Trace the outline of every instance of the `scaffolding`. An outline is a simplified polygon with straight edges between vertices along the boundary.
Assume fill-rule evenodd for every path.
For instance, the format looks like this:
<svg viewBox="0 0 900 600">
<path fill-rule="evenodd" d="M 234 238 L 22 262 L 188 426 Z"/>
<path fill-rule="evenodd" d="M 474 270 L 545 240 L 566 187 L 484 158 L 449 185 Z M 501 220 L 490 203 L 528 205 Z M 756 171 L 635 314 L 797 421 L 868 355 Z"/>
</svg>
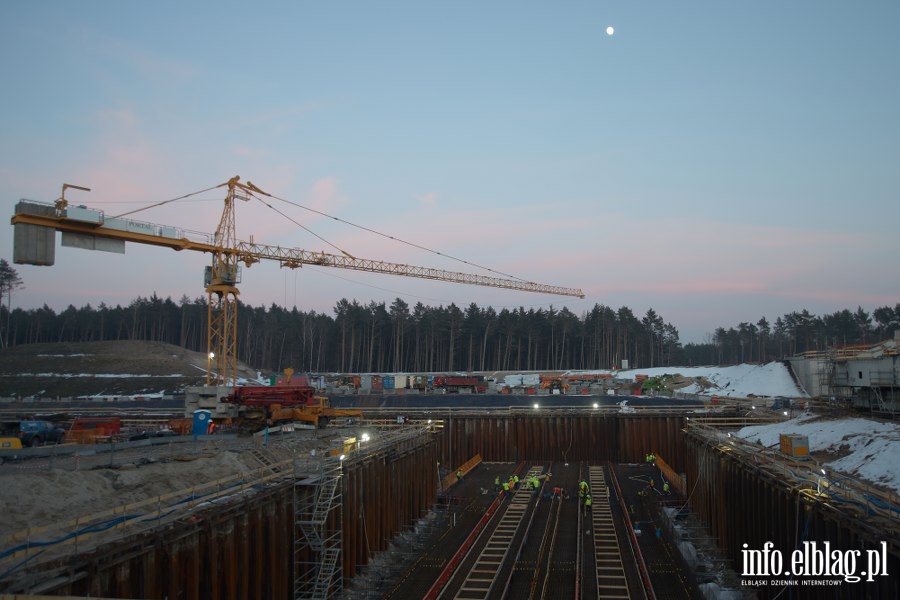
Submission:
<svg viewBox="0 0 900 600">
<path fill-rule="evenodd" d="M 879 413 L 884 414 L 892 418 L 896 418 L 897 414 L 897 399 L 896 390 L 898 383 L 898 378 L 896 370 L 878 370 L 870 372 L 870 381 L 872 386 L 870 400 L 869 398 L 870 410 L 874 413 Z"/>
<path fill-rule="evenodd" d="M 311 475 L 296 471 L 301 468 L 299 464 L 295 464 L 294 499 L 294 600 L 327 600 L 338 597 L 342 590 L 341 548 L 342 510 L 341 482 L 343 474 L 343 457 L 329 457 L 318 463 L 318 473 Z"/>
<path fill-rule="evenodd" d="M 819 379 L 818 386 L 819 390 L 817 395 L 820 397 L 831 397 L 835 395 L 837 388 L 835 378 L 835 363 L 837 354 L 834 348 L 829 348 L 825 353 L 824 358 L 818 358 L 819 364 Z"/>
<path fill-rule="evenodd" d="M 817 388 L 813 396 L 827 399 L 830 405 L 843 408 L 856 408 L 868 410 L 874 414 L 896 418 L 900 413 L 900 334 L 893 339 L 873 344 L 831 347 L 823 351 L 811 351 L 802 353 L 793 358 L 792 367 L 801 366 L 801 372 L 808 374 L 803 382 L 810 388 Z"/>
<path fill-rule="evenodd" d="M 377 582 L 373 584 L 359 579 L 357 589 L 345 588 L 346 579 L 342 560 L 343 520 L 342 491 L 344 485 L 343 479 L 351 465 L 358 465 L 360 460 L 382 457 L 386 463 L 392 463 L 405 456 L 435 442 L 435 428 L 431 422 L 414 425 L 405 423 L 400 427 L 393 426 L 377 430 L 373 440 L 345 441 L 341 456 L 305 457 L 295 459 L 293 492 L 294 506 L 294 600 L 336 600 L 340 598 L 367 598 L 379 585 L 383 575 L 397 570 L 403 562 L 418 557 L 421 532 L 435 526 L 441 519 L 420 515 L 411 530 L 401 532 L 391 543 L 391 551 L 381 558 L 371 557 L 366 568 Z"/>
<path fill-rule="evenodd" d="M 898 383 L 900 376 L 894 359 L 888 368 L 867 368 L 863 377 L 862 373 L 855 381 L 850 371 L 847 362 L 832 363 L 834 388 L 835 394 L 838 399 L 849 400 L 854 407 L 866 409 L 873 413 L 895 418 L 898 413 Z"/>
</svg>

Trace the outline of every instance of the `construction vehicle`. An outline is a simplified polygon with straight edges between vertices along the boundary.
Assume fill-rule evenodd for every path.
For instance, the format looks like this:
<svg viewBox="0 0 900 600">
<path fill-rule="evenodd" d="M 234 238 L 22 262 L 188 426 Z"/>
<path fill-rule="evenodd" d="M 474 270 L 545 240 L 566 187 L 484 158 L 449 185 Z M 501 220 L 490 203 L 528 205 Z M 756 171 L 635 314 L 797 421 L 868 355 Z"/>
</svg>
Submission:
<svg viewBox="0 0 900 600">
<path fill-rule="evenodd" d="M 122 419 L 119 417 L 75 417 L 69 430 L 66 435 L 66 439 L 81 444 L 93 444 L 107 442 L 111 440 L 122 432 Z"/>
<path fill-rule="evenodd" d="M 270 426 L 295 422 L 303 422 L 311 424 L 315 427 L 325 427 L 331 418 L 340 417 L 351 418 L 361 416 L 361 411 L 350 409 L 337 409 L 331 408 L 328 398 L 315 395 L 315 388 L 307 385 L 278 385 L 274 386 L 245 386 L 235 387 L 230 395 L 222 398 L 223 402 L 233 405 L 233 410 L 224 415 L 217 416 L 217 422 L 234 425 L 239 431 L 252 433 Z"/>
<path fill-rule="evenodd" d="M 280 266 L 293 269 L 308 265 L 322 266 L 443 281 L 584 298 L 582 290 L 539 284 L 521 279 L 476 275 L 354 257 L 341 249 L 342 255 L 241 241 L 236 237 L 235 201 L 255 199 L 269 207 L 269 200 L 282 200 L 235 176 L 228 181 L 208 189 L 227 188 L 223 209 L 214 236 L 191 237 L 181 228 L 125 219 L 136 211 L 109 218 L 103 211 L 81 206 L 70 206 L 64 195 L 69 188 L 90 192 L 90 188 L 64 183 L 60 198 L 53 204 L 22 200 L 17 204 L 11 222 L 14 226 L 14 263 L 49 266 L 55 263 L 55 231 L 62 231 L 62 245 L 124 254 L 126 241 L 165 247 L 178 251 L 189 250 L 212 254 L 211 265 L 205 268 L 204 281 L 207 294 L 207 348 L 208 352 L 207 385 L 235 385 L 237 378 L 237 329 L 238 285 L 241 281 L 241 261 L 248 268 L 263 259 L 278 262 Z"/>
<path fill-rule="evenodd" d="M 346 388 L 355 392 L 360 389 L 361 381 L 361 377 L 358 375 L 341 375 L 338 379 L 336 386 Z"/>
<path fill-rule="evenodd" d="M 487 386 L 481 377 L 446 376 L 434 376 L 432 383 L 433 389 L 442 391 L 445 393 L 483 393 L 487 391 Z"/>
<path fill-rule="evenodd" d="M 408 379 L 409 387 L 410 389 L 414 389 L 422 391 L 426 391 L 428 387 L 428 376 L 422 375 L 410 375 Z"/>
<path fill-rule="evenodd" d="M 560 378 L 553 378 L 545 379 L 542 375 L 541 380 L 541 390 L 549 390 L 551 394 L 563 394 L 567 393 L 570 387 L 570 384 Z"/>
</svg>

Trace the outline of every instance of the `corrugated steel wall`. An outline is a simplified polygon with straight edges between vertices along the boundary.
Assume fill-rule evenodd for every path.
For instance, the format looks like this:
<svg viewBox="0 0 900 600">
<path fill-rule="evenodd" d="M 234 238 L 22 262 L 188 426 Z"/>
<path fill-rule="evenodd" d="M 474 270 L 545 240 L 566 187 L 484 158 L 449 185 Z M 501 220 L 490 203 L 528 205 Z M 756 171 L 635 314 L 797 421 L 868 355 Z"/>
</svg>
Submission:
<svg viewBox="0 0 900 600">
<path fill-rule="evenodd" d="M 95 556 L 74 557 L 64 561 L 56 587 L 50 581 L 45 593 L 85 596 L 203 600 L 263 598 L 288 599 L 294 595 L 294 493 L 312 493 L 315 488 L 295 488 L 289 480 L 278 486 L 258 492 L 237 504 L 195 512 L 195 517 L 179 521 L 163 531 L 106 547 Z M 386 549 L 390 538 L 428 511 L 438 497 L 438 433 L 424 444 L 415 440 L 397 444 L 363 458 L 345 461 L 342 482 L 342 501 L 330 516 L 333 526 L 342 526 L 343 577 L 351 578 L 372 554 Z M 300 549 L 299 561 L 309 560 L 308 549 Z"/>
<path fill-rule="evenodd" d="M 445 436 L 441 441 L 441 462 L 454 468 L 475 454 L 481 454 L 483 460 L 489 462 L 518 462 L 525 459 L 536 460 L 643 462 L 648 451 L 663 456 L 674 469 L 683 473 L 685 456 L 682 432 L 685 421 L 682 416 L 640 416 L 628 414 L 590 413 L 548 414 L 535 409 L 534 413 L 516 413 L 509 415 L 487 415 L 470 412 L 442 415 Z"/>
<path fill-rule="evenodd" d="M 289 598 L 292 590 L 285 569 L 285 557 L 290 556 L 293 522 L 293 514 L 288 486 L 259 493 L 245 501 L 220 510 L 199 511 L 195 517 L 174 523 L 163 531 L 131 539 L 127 542 L 108 545 L 94 555 L 83 554 L 60 563 L 56 587 L 50 577 L 44 583 L 50 586 L 44 593 L 91 597 L 194 599 Z"/>
<path fill-rule="evenodd" d="M 757 472 L 700 436 L 683 433 L 684 418 L 675 416 L 640 416 L 624 414 L 516 414 L 505 415 L 449 414 L 442 430 L 424 443 L 412 440 L 345 462 L 339 515 L 332 515 L 332 526 L 342 528 L 342 564 L 345 580 L 352 578 L 373 554 L 386 549 L 392 537 L 426 512 L 436 500 L 439 479 L 438 462 L 453 468 L 478 453 L 487 462 L 551 461 L 642 462 L 648 451 L 662 457 L 679 473 L 686 473 L 691 507 L 709 526 L 710 532 L 740 572 L 743 543 L 756 550 L 771 541 L 784 553 L 792 551 L 800 540 L 827 542 L 842 549 L 873 548 L 885 526 L 849 520 L 821 505 L 807 503 L 777 479 Z M 70 559 L 57 570 L 59 584 L 45 593 L 93 596 L 185 599 L 291 598 L 294 560 L 310 560 L 311 556 L 295 555 L 293 494 L 314 491 L 287 483 L 258 492 L 239 503 L 196 513 L 196 519 L 182 520 L 165 530 L 109 547 L 96 555 Z M 847 585 L 829 590 L 821 588 L 794 590 L 793 597 L 845 597 L 900 598 L 900 550 L 891 545 L 887 570 L 893 577 L 880 577 L 873 583 Z M 897 521 L 892 521 L 888 539 L 897 540 Z M 775 595 L 777 590 L 763 589 L 760 596 Z"/>
<path fill-rule="evenodd" d="M 736 572 L 742 575 L 744 543 L 749 550 L 762 550 L 769 541 L 785 560 L 785 569 L 790 568 L 790 556 L 805 542 L 815 542 L 818 549 L 824 549 L 826 541 L 832 550 L 860 550 L 865 558 L 866 550 L 880 550 L 882 541 L 887 541 L 887 576 L 878 576 L 871 582 L 844 583 L 834 587 L 791 587 L 789 598 L 880 598 L 894 600 L 900 596 L 900 549 L 897 545 L 900 520 L 877 517 L 854 518 L 824 502 L 816 501 L 772 474 L 743 464 L 726 445 L 711 442 L 709 438 L 690 433 L 685 436 L 687 457 L 687 487 L 690 491 L 689 506 L 708 526 L 710 535 L 715 538 Z M 759 598 L 775 598 L 785 591 L 782 585 L 756 588 Z M 858 574 L 866 569 L 863 557 L 854 571 Z"/>
<path fill-rule="evenodd" d="M 360 566 L 368 563 L 368 557 L 386 549 L 391 538 L 429 510 L 436 501 L 439 484 L 437 467 L 438 457 L 437 435 L 426 444 L 420 446 L 413 443 L 392 447 L 385 451 L 349 462 L 345 465 L 343 483 L 343 571 L 346 579 L 355 575 Z"/>
</svg>

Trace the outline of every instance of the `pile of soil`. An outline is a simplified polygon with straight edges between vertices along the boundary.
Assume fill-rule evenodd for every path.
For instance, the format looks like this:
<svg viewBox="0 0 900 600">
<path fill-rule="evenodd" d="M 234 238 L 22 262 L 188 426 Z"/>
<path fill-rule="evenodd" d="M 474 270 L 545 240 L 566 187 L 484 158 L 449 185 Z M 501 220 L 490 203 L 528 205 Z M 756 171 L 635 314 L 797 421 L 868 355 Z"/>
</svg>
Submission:
<svg viewBox="0 0 900 600">
<path fill-rule="evenodd" d="M 207 358 L 204 353 L 190 351 L 178 346 L 159 342 L 129 341 L 109 341 L 105 342 L 38 344 L 21 345 L 0 350 L 0 398 L 62 398 L 96 396 L 128 396 L 177 394 L 189 386 L 203 385 L 206 381 Z M 238 377 L 256 378 L 256 371 L 239 362 Z"/>
</svg>

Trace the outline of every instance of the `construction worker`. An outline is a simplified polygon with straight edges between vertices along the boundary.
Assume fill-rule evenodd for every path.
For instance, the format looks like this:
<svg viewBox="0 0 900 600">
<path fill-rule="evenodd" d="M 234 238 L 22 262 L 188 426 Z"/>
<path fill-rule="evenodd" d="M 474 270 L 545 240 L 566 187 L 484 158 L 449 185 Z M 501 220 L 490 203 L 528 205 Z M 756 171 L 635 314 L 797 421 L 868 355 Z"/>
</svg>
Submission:
<svg viewBox="0 0 900 600">
<path fill-rule="evenodd" d="M 456 475 L 458 479 L 459 482 L 462 483 L 464 479 L 463 478 L 463 472 L 461 468 L 457 470 Z"/>
<path fill-rule="evenodd" d="M 514 489 L 518 489 L 519 485 L 519 479 L 517 475 L 513 475 L 514 484 L 513 487 Z"/>
<path fill-rule="evenodd" d="M 579 484 L 579 489 L 584 491 L 586 493 L 590 492 L 589 491 L 589 486 L 587 482 L 582 480 Z"/>
<path fill-rule="evenodd" d="M 665 495 L 669 495 L 670 493 L 670 487 L 668 482 L 666 480 L 663 485 L 663 491 Z"/>
<path fill-rule="evenodd" d="M 584 501 L 585 514 L 589 514 L 591 511 L 592 503 L 592 499 L 590 495 L 591 494 L 587 494 Z"/>
<path fill-rule="evenodd" d="M 495 487 L 495 491 L 499 491 L 501 488 L 500 479 L 499 475 L 496 475 L 494 483 Z"/>
<path fill-rule="evenodd" d="M 504 482 L 502 485 L 503 490 L 505 495 L 505 497 L 509 497 L 511 495 L 510 486 L 509 482 Z"/>
</svg>

